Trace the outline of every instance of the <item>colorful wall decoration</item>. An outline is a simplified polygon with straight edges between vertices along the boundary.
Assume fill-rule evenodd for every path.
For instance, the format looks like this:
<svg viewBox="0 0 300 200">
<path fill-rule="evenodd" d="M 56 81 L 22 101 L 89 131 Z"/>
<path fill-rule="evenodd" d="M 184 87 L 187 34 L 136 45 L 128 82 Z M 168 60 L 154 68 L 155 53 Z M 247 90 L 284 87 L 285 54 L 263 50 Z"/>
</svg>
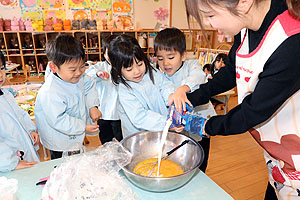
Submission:
<svg viewBox="0 0 300 200">
<path fill-rule="evenodd" d="M 40 1 L 40 7 L 45 8 L 62 8 L 63 10 L 64 6 L 64 0 L 37 0 Z"/>
<path fill-rule="evenodd" d="M 91 19 L 91 11 L 86 9 L 81 9 L 83 10 L 72 10 L 72 19 L 80 19 L 78 20 L 85 19 Z"/>
<path fill-rule="evenodd" d="M 38 20 L 43 19 L 43 10 L 41 9 L 21 9 L 21 14 L 23 19 L 27 19 Z"/>
<path fill-rule="evenodd" d="M 39 3 L 39 0 L 20 0 L 20 7 L 23 8 L 34 8 L 38 7 Z"/>
<path fill-rule="evenodd" d="M 72 9 L 78 9 L 89 8 L 89 1 L 87 0 L 68 0 L 68 7 Z"/>
<path fill-rule="evenodd" d="M 101 11 L 95 10 L 91 10 L 91 19 L 94 20 L 94 19 L 96 20 L 100 20 L 104 19 L 108 20 L 111 16 L 111 10 Z"/>
<path fill-rule="evenodd" d="M 46 19 L 50 18 L 54 19 L 55 22 L 57 18 L 60 19 L 65 20 L 63 19 L 67 19 L 66 18 L 65 10 L 52 10 L 47 9 L 43 10 L 44 19 Z"/>
<path fill-rule="evenodd" d="M 117 21 L 122 21 L 124 22 L 124 26 L 125 28 L 132 27 L 133 25 L 133 0 L 113 0 L 112 6 L 113 18 Z"/>
<path fill-rule="evenodd" d="M 11 7 L 11 8 L 18 7 L 19 3 L 18 5 L 18 0 L 0 0 L 0 7 L 4 8 Z"/>
<path fill-rule="evenodd" d="M 89 6 L 91 10 L 111 10 L 112 6 L 112 1 L 110 0 L 89 0 L 89 2 L 90 6 Z"/>
</svg>

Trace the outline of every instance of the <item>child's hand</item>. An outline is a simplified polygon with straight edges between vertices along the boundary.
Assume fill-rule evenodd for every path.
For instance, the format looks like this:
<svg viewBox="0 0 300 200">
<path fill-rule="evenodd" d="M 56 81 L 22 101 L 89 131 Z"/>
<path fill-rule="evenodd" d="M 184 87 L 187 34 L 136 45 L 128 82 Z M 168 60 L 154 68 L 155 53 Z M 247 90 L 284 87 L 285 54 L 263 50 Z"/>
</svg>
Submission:
<svg viewBox="0 0 300 200">
<path fill-rule="evenodd" d="M 182 132 L 184 130 L 184 126 L 177 126 L 179 127 L 170 128 L 170 130 L 172 130 L 178 133 Z"/>
<path fill-rule="evenodd" d="M 187 98 L 186 93 L 190 91 L 190 88 L 188 86 L 184 85 L 178 88 L 177 88 L 175 92 L 169 96 L 169 106 L 171 106 L 174 102 L 176 110 L 180 113 L 182 112 L 182 107 L 184 112 L 185 110 L 186 112 L 186 104 L 184 103 L 188 103 L 191 107 L 192 105 L 188 99 Z"/>
<path fill-rule="evenodd" d="M 109 79 L 109 74 L 107 72 L 103 71 L 99 71 L 95 74 L 100 78 L 105 80 Z"/>
<path fill-rule="evenodd" d="M 30 133 L 30 135 L 34 142 L 34 146 L 35 145 L 39 143 L 39 137 L 38 133 L 33 131 L 33 132 Z"/>
<path fill-rule="evenodd" d="M 95 122 L 102 117 L 102 114 L 98 108 L 94 107 L 92 107 L 91 109 L 90 107 L 89 113 L 91 118 L 93 122 Z"/>
<path fill-rule="evenodd" d="M 27 168 L 31 167 L 38 163 L 39 162 L 29 162 L 22 160 L 21 159 L 15 169 L 16 170 L 20 169 Z"/>
<path fill-rule="evenodd" d="M 99 131 L 99 126 L 97 125 L 93 125 L 87 124 L 85 130 L 85 132 L 93 133 Z"/>
</svg>

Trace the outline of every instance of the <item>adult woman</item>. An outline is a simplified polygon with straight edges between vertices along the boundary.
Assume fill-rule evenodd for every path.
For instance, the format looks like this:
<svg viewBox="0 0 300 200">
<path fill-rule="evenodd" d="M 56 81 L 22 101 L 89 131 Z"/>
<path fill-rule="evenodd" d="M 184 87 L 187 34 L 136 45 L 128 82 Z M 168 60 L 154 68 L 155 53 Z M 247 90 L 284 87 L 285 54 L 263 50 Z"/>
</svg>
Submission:
<svg viewBox="0 0 300 200">
<path fill-rule="evenodd" d="M 212 96 L 237 86 L 239 105 L 232 109 L 227 115 L 215 116 L 206 121 L 203 132 L 208 135 L 228 135 L 242 133 L 249 130 L 254 139 L 265 149 L 265 157 L 269 172 L 269 184 L 265 199 L 274 199 L 271 194 L 275 191 L 278 199 L 294 199 L 299 198 L 300 188 L 300 135 L 299 131 L 300 119 L 300 56 L 300 20 L 300 5 L 298 0 L 287 0 L 286 4 L 283 0 L 185 0 L 188 15 L 196 18 L 202 27 L 202 19 L 222 34 L 229 36 L 235 36 L 233 46 L 225 63 L 226 67 L 220 69 L 214 78 L 194 92 L 188 95 L 188 98 L 194 106 L 205 103 Z M 290 10 L 287 11 L 287 4 Z"/>
</svg>

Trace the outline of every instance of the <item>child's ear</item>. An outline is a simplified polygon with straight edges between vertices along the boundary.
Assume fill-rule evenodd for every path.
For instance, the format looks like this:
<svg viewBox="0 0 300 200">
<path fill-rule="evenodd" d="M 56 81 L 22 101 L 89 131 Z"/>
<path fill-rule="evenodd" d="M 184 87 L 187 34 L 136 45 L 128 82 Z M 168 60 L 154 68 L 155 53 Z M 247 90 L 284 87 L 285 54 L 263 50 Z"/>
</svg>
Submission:
<svg viewBox="0 0 300 200">
<path fill-rule="evenodd" d="M 185 51 L 182 55 L 182 61 L 185 61 L 187 58 L 187 51 Z"/>
<path fill-rule="evenodd" d="M 54 61 L 50 61 L 49 64 L 49 66 L 53 73 L 56 73 L 58 71 L 58 67 L 52 62 Z"/>
</svg>

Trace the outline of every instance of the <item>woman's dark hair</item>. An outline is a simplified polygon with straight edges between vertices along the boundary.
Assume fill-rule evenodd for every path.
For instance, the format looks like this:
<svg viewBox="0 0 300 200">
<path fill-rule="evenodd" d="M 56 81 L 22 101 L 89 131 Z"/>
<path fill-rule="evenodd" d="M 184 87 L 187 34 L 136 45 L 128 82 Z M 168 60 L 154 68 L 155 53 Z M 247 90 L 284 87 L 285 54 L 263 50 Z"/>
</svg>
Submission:
<svg viewBox="0 0 300 200">
<path fill-rule="evenodd" d="M 122 67 L 126 68 L 131 67 L 135 59 L 136 62 L 141 61 L 145 62 L 146 69 L 146 73 L 149 72 L 150 79 L 151 79 L 154 84 L 154 80 L 152 70 L 156 70 L 150 65 L 150 63 L 148 59 L 139 45 L 136 39 L 133 37 L 123 34 L 122 34 L 113 39 L 109 46 L 108 53 L 112 67 L 111 73 L 112 81 L 116 84 L 123 83 L 125 86 L 130 87 L 122 75 L 121 71 Z"/>
<path fill-rule="evenodd" d="M 77 40 L 73 37 L 69 35 L 65 34 L 59 34 L 55 39 L 47 43 L 46 49 L 46 53 L 49 61 L 52 61 L 58 68 L 63 64 L 72 60 L 85 60 L 85 53 L 83 48 L 79 41 Z"/>
<path fill-rule="evenodd" d="M 201 4 L 206 6 L 211 7 L 210 5 L 220 5 L 221 3 L 232 13 L 238 16 L 239 14 L 236 8 L 240 0 L 185 0 L 186 10 L 188 23 L 190 27 L 190 20 L 192 16 L 196 19 L 202 30 L 204 30 L 204 28 L 199 10 L 198 6 L 197 6 L 200 1 L 201 1 Z M 290 14 L 294 16 L 296 19 L 300 20 L 300 1 L 298 0 L 286 0 L 286 3 Z M 264 1 L 262 0 L 254 0 L 257 2 Z"/>
<path fill-rule="evenodd" d="M 6 64 L 5 58 L 2 52 L 0 50 L 0 59 L 1 63 L 5 68 Z"/>
<path fill-rule="evenodd" d="M 176 28 L 167 28 L 159 32 L 155 38 L 154 43 L 154 49 L 156 53 L 159 50 L 164 50 L 169 51 L 174 50 L 180 52 L 181 56 L 186 50 L 186 39 L 184 33 L 180 30 Z"/>
</svg>

